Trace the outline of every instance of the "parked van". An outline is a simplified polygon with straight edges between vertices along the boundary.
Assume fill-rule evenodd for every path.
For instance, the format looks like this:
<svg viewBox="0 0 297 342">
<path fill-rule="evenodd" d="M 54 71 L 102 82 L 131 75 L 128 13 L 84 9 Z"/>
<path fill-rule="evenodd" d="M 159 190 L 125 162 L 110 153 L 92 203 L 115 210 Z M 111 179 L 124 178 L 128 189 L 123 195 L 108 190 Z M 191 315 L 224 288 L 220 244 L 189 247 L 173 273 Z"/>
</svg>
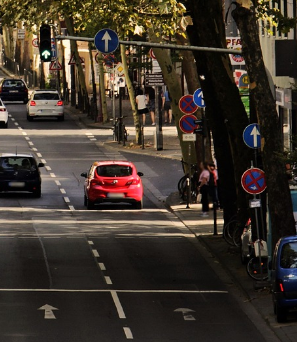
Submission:
<svg viewBox="0 0 297 342">
<path fill-rule="evenodd" d="M 297 236 L 289 236 L 282 238 L 277 242 L 271 264 L 272 296 L 273 298 L 274 312 L 279 323 L 286 321 L 288 310 L 297 309 Z"/>
</svg>

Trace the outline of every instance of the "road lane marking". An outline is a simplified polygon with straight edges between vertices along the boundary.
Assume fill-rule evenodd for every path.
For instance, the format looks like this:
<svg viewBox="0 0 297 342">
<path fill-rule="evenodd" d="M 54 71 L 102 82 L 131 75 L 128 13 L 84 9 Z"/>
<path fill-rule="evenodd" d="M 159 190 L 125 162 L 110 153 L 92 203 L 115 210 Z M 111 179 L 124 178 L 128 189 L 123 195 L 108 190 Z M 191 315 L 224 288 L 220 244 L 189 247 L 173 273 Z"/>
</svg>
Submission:
<svg viewBox="0 0 297 342">
<path fill-rule="evenodd" d="M 119 317 L 119 318 L 124 319 L 126 318 L 124 311 L 117 294 L 114 290 L 110 291 L 112 297 L 118 313 Z"/>
<path fill-rule="evenodd" d="M 113 284 L 110 277 L 108 276 L 104 276 L 106 283 L 106 284 L 111 285 Z"/>
<path fill-rule="evenodd" d="M 106 267 L 105 267 L 104 263 L 98 263 L 99 267 L 101 270 L 102 271 L 106 271 Z"/>
<path fill-rule="evenodd" d="M 123 327 L 124 331 L 125 334 L 127 339 L 133 339 L 133 335 L 130 328 L 128 327 Z"/>
<path fill-rule="evenodd" d="M 68 197 L 64 197 L 64 201 L 67 203 L 70 203 L 70 199 Z"/>
<path fill-rule="evenodd" d="M 60 191 L 62 194 L 66 194 L 66 193 L 65 189 L 61 188 Z"/>
<path fill-rule="evenodd" d="M 100 256 L 97 250 L 93 249 L 92 252 L 95 258 L 96 257 L 100 257 Z"/>
<path fill-rule="evenodd" d="M 80 293 L 109 293 L 107 292 L 114 293 L 153 293 L 151 294 L 158 293 L 165 293 L 172 294 L 176 293 L 181 294 L 228 294 L 229 292 L 225 290 L 147 290 L 149 289 L 135 290 L 136 289 L 131 290 L 113 289 L 115 290 L 105 289 L 55 289 L 51 288 L 47 289 L 46 288 L 42 289 L 34 289 L 26 288 L 28 289 L 12 288 L 10 289 L 0 288 L 0 292 L 42 292 L 46 293 L 49 292 Z"/>
</svg>

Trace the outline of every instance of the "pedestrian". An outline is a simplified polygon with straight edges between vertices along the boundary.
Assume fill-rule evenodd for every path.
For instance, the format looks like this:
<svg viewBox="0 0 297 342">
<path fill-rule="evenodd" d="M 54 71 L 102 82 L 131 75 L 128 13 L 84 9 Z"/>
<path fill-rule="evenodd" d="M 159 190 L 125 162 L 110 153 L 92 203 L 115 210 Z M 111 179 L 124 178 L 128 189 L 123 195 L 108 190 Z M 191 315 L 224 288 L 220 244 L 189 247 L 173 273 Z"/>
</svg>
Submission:
<svg viewBox="0 0 297 342">
<path fill-rule="evenodd" d="M 199 183 L 198 190 L 201 194 L 202 196 L 201 200 L 202 206 L 202 212 L 201 216 L 203 217 L 207 217 L 209 216 L 208 211 L 209 213 L 209 188 L 208 184 L 210 175 L 210 173 L 208 169 L 208 163 L 204 162 L 201 162 L 200 165 L 201 172 L 199 176 Z"/>
<path fill-rule="evenodd" d="M 167 89 L 164 93 L 165 100 L 164 105 L 164 114 L 165 124 L 171 124 L 172 122 L 172 115 L 171 102 L 171 98 L 169 93 Z"/>
<path fill-rule="evenodd" d="M 213 202 L 213 206 L 217 209 L 219 208 L 218 189 L 217 186 L 218 186 L 217 182 L 218 178 L 217 171 L 214 163 L 212 162 L 211 161 L 208 165 L 208 169 L 210 173 L 209 182 L 208 181 L 209 189 L 209 193 L 211 197 Z"/>
<path fill-rule="evenodd" d="M 151 117 L 152 125 L 154 126 L 156 125 L 155 120 L 155 91 L 152 87 L 148 87 L 147 89 L 146 87 L 146 94 L 148 97 L 148 107 Z"/>
<path fill-rule="evenodd" d="M 147 100 L 146 95 L 143 94 L 143 90 L 142 89 L 138 89 L 138 94 L 136 97 L 136 101 L 138 113 L 138 115 L 142 115 L 142 125 L 145 126 L 146 117 L 146 113 L 150 112 L 149 111 L 147 107 Z"/>
</svg>

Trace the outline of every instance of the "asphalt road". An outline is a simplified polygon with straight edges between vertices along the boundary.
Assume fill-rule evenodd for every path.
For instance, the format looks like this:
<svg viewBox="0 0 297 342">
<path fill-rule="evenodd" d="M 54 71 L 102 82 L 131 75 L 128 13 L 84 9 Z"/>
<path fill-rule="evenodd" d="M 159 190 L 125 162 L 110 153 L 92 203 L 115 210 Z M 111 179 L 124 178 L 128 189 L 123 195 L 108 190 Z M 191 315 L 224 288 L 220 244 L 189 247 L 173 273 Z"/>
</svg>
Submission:
<svg viewBox="0 0 297 342">
<path fill-rule="evenodd" d="M 173 214 L 164 208 L 163 199 L 176 189 L 177 181 L 183 173 L 179 161 L 121 153 L 105 148 L 104 141 L 112 138 L 110 132 L 80 127 L 66 115 L 65 122 L 47 119 L 30 122 L 26 120 L 25 104 L 11 104 L 7 105 L 10 115 L 9 128 L 0 132 L 1 151 L 32 151 L 46 165 L 42 172 L 42 199 L 33 198 L 27 194 L 0 194 L 0 341 L 39 341 L 105 342 L 133 340 L 142 342 L 197 341 L 265 341 L 265 338 L 235 300 L 227 283 L 222 281 L 204 259 L 199 243 Z M 144 174 L 143 180 L 145 189 L 144 209 L 140 211 L 120 206 L 105 206 L 93 211 L 87 211 L 83 205 L 83 179 L 79 174 L 87 169 L 93 161 L 103 159 L 131 159 Z"/>
</svg>

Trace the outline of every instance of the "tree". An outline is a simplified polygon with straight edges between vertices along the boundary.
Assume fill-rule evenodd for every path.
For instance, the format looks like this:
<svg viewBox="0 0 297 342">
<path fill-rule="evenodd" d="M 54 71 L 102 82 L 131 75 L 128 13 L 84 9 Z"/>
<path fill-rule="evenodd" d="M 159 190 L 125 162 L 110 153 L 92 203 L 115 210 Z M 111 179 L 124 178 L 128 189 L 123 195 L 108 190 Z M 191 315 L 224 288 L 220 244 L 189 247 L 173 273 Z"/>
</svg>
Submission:
<svg viewBox="0 0 297 342">
<path fill-rule="evenodd" d="M 266 178 L 272 231 L 272 242 L 274 246 L 280 237 L 287 235 L 295 235 L 296 231 L 291 198 L 287 177 L 283 161 L 280 157 L 283 150 L 280 132 L 281 132 L 275 101 L 271 92 L 260 45 L 258 27 L 256 21 L 255 8 L 248 3 L 238 1 L 232 14 L 241 33 L 243 55 L 245 59 L 250 82 L 250 93 L 254 100 L 263 139 L 263 166 Z"/>
</svg>

